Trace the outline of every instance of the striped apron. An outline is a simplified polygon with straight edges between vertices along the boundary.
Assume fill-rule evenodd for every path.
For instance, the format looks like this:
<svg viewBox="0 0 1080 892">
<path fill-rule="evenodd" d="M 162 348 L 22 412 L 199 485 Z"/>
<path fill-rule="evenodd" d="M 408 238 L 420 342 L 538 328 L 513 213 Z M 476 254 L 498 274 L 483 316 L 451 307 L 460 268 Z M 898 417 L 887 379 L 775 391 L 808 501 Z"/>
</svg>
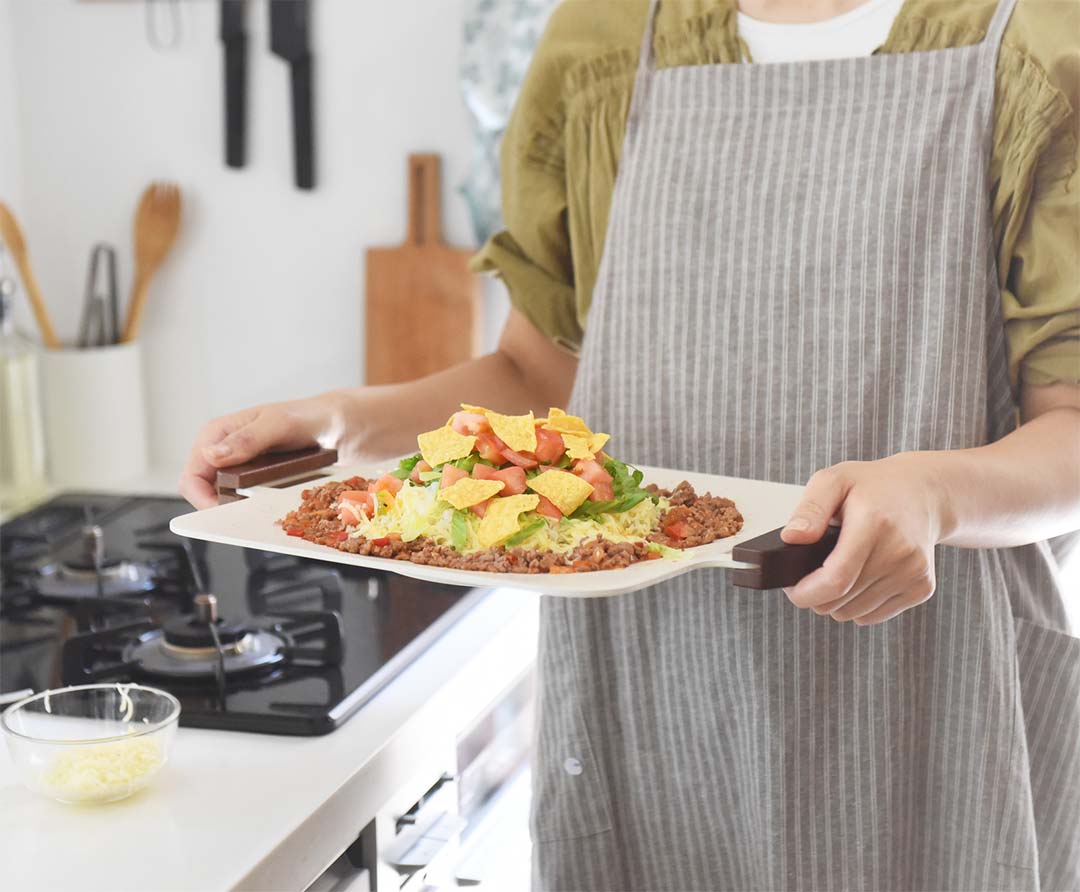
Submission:
<svg viewBox="0 0 1080 892">
<path fill-rule="evenodd" d="M 1070 638 L 1050 546 L 1045 543 L 1011 550 L 937 549 L 937 595 L 882 626 L 858 627 L 794 608 L 782 593 L 735 590 L 721 571 L 702 571 L 630 596 L 599 600 L 543 598 L 533 816 L 535 886 L 544 890 L 883 889 L 1079 889 L 1080 879 L 1080 639 Z M 620 455 L 644 464 L 793 483 L 842 460 L 875 460 L 901 451 L 971 448 L 1000 438 L 1015 426 L 991 226 L 989 165 L 997 49 L 1016 0 L 1001 0 L 983 44 L 961 48 L 820 62 L 712 65 L 655 70 L 652 49 L 657 0 L 653 1 L 632 103 L 607 240 L 571 405 L 614 438 Z"/>
</svg>

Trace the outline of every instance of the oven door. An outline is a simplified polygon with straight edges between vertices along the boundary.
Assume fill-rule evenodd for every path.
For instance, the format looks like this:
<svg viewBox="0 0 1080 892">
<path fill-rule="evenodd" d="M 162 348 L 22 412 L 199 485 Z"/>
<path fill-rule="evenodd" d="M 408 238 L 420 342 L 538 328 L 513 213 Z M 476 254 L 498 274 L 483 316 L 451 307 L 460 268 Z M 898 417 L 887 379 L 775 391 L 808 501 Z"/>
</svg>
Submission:
<svg viewBox="0 0 1080 892">
<path fill-rule="evenodd" d="M 372 892 L 412 892 L 456 889 L 467 886 L 501 890 L 529 887 L 530 851 L 528 820 L 530 802 L 529 755 L 534 719 L 534 672 L 532 668 L 505 688 L 502 694 L 458 735 L 453 765 L 431 783 L 424 794 L 406 809 L 387 807 L 361 837 L 360 844 L 367 838 L 366 850 L 377 854 L 374 863 L 369 865 Z"/>
</svg>

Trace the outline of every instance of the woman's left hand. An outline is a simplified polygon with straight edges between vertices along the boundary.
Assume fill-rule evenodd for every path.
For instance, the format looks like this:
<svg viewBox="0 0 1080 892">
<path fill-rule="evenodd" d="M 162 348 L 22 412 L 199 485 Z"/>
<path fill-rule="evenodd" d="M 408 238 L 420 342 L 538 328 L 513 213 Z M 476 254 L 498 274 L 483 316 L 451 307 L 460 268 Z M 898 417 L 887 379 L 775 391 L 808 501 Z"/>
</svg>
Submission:
<svg viewBox="0 0 1080 892">
<path fill-rule="evenodd" d="M 865 625 L 883 622 L 930 599 L 935 590 L 934 551 L 944 525 L 942 488 L 935 475 L 931 454 L 902 453 L 880 461 L 842 463 L 814 474 L 782 535 L 785 542 L 801 545 L 817 541 L 834 518 L 842 522 L 838 544 L 822 566 L 785 592 L 795 605 L 835 619 Z"/>
</svg>

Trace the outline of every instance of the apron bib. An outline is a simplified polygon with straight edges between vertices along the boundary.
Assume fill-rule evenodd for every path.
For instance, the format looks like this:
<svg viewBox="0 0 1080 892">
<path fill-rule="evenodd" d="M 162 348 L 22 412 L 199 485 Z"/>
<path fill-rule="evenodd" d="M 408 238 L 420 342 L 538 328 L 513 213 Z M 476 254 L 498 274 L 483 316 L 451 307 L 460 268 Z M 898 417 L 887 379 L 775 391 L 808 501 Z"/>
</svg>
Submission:
<svg viewBox="0 0 1080 892">
<path fill-rule="evenodd" d="M 533 816 L 535 885 L 549 890 L 875 889 L 1080 889 L 1080 641 L 1069 636 L 1048 548 L 1042 545 L 1010 550 L 937 549 L 937 595 L 885 625 L 861 628 L 793 608 L 782 593 L 732 589 L 722 572 L 701 571 L 635 595 L 597 600 L 543 598 Z M 795 483 L 840 460 L 874 460 L 905 450 L 970 448 L 1000 437 L 1014 425 L 991 231 L 989 171 L 997 49 L 1016 0 L 1001 0 L 984 43 L 963 48 L 832 61 L 761 65 L 711 65 L 654 70 L 652 40 L 658 2 L 652 1 L 606 241 L 571 408 L 613 436 L 620 456 L 636 463 Z"/>
</svg>

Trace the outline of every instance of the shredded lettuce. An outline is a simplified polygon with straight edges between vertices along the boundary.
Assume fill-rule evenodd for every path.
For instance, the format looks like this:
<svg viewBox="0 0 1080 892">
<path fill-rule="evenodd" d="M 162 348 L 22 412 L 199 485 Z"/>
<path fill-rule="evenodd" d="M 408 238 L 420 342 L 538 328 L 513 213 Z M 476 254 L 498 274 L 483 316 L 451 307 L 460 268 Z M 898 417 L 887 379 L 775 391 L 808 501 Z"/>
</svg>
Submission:
<svg viewBox="0 0 1080 892">
<path fill-rule="evenodd" d="M 627 512 L 646 500 L 658 501 L 659 497 L 641 487 L 644 476 L 642 471 L 634 469 L 617 460 L 608 458 L 602 465 L 612 475 L 614 496 L 613 500 L 597 501 L 586 501 L 571 516 L 576 519 L 593 518 L 603 514 L 618 514 Z"/>
<path fill-rule="evenodd" d="M 402 480 L 408 480 L 417 463 L 423 459 L 419 453 L 401 460 L 397 469 L 390 474 Z"/>
<path fill-rule="evenodd" d="M 453 547 L 459 552 L 463 552 L 467 543 L 469 530 L 467 513 L 461 510 L 455 510 L 452 517 L 451 524 L 451 534 Z"/>
</svg>

